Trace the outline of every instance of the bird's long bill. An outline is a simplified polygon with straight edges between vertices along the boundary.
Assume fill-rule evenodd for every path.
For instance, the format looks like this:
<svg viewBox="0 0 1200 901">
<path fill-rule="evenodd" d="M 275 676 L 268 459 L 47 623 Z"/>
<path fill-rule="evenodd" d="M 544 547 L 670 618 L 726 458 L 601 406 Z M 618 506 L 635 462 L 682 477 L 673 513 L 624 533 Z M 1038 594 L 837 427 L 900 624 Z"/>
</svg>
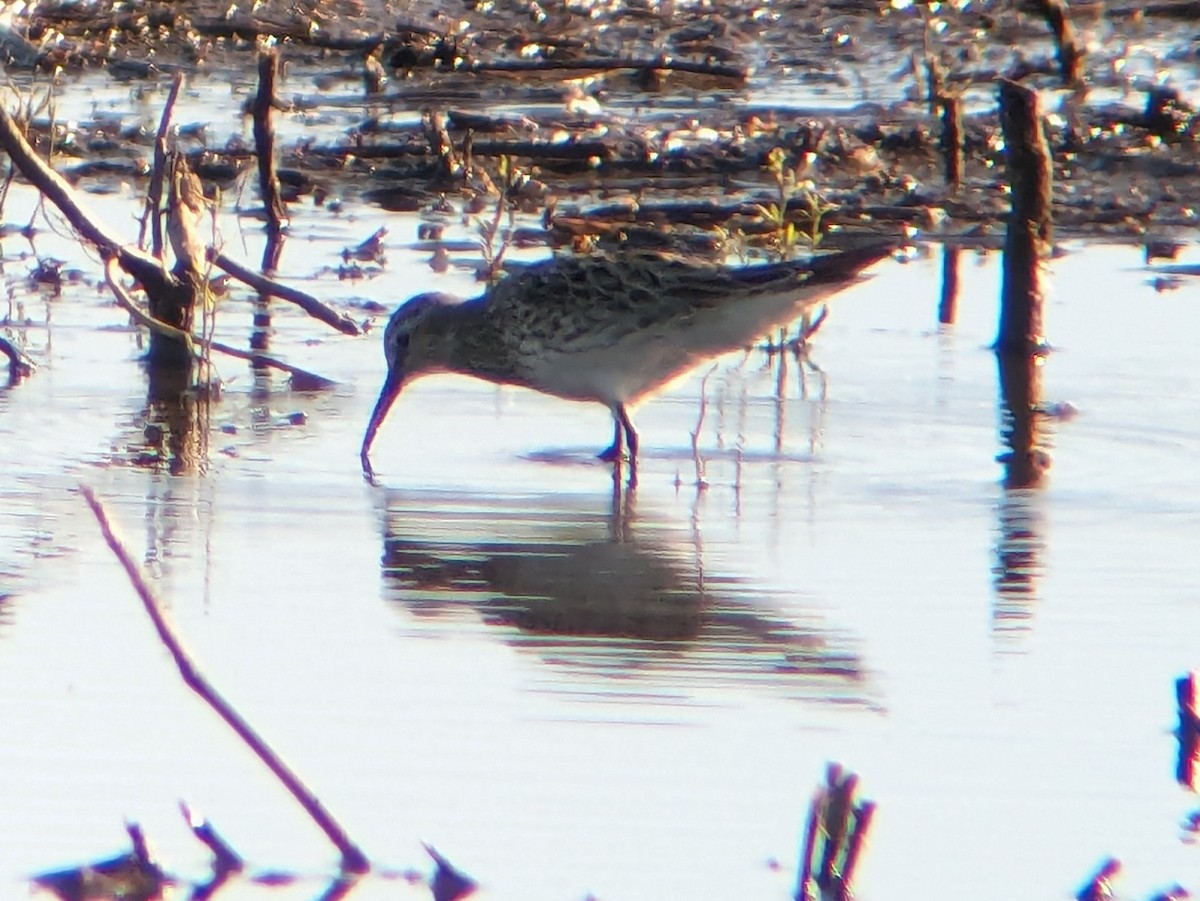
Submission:
<svg viewBox="0 0 1200 901">
<path fill-rule="evenodd" d="M 398 367 L 394 367 L 389 370 L 365 432 L 360 453 L 360 458 L 364 474 L 369 475 L 373 474 L 369 459 L 369 452 L 377 432 L 385 419 L 393 403 L 403 387 L 404 381 L 404 372 Z"/>
</svg>

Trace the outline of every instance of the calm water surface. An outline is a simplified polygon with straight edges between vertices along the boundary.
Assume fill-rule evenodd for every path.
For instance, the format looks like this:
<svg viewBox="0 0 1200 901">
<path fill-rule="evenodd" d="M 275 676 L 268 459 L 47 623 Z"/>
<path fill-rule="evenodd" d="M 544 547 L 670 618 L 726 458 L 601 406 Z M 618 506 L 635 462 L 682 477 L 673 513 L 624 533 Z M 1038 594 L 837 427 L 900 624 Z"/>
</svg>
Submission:
<svg viewBox="0 0 1200 901">
<path fill-rule="evenodd" d="M 1122 889 L 1139 898 L 1176 880 L 1200 890 L 1200 849 L 1185 842 L 1180 823 L 1198 800 L 1175 783 L 1173 679 L 1200 662 L 1200 483 L 1195 336 L 1200 328 L 1200 282 L 1158 291 L 1133 248 L 1072 245 L 1053 263 L 1043 401 L 1079 411 L 1046 427 L 1052 467 L 1043 489 L 1004 490 L 996 362 L 987 348 L 996 322 L 998 255 L 963 252 L 958 323 L 937 326 L 942 250 L 875 266 L 873 279 L 839 297 L 806 365 L 753 351 L 723 358 L 637 411 L 645 452 L 637 492 L 619 492 L 593 455 L 611 436 L 607 411 L 453 377 L 428 378 L 404 392 L 376 445 L 377 488 L 361 481 L 356 450 L 384 370 L 378 335 L 344 339 L 285 309 L 276 314 L 275 353 L 339 381 L 327 394 L 294 394 L 278 380 L 265 391 L 237 361 L 219 361 L 226 382 L 196 474 L 175 477 L 126 465 L 146 407 L 137 340 L 106 295 L 83 281 L 53 299 L 27 291 L 21 239 L 5 238 L 2 263 L 30 324 L 14 329 L 43 369 L 0 398 L 0 895 L 26 897 L 28 873 L 104 855 L 124 846 L 123 820 L 141 822 L 171 872 L 201 879 L 208 863 L 175 809 L 181 797 L 204 812 L 256 868 L 285 868 L 312 878 L 277 897 L 314 897 L 336 861 L 329 847 L 258 764 L 181 684 L 75 487 L 94 485 L 204 671 L 305 778 L 380 866 L 429 868 L 419 841 L 430 841 L 502 899 L 788 898 L 805 804 L 829 759 L 854 769 L 879 807 L 860 881 L 863 898 L 1067 898 L 1105 854 L 1123 859 Z M 463 271 L 436 276 L 410 242 L 416 223 L 393 216 L 387 269 L 370 282 L 345 283 L 319 271 L 378 225 L 366 212 L 320 222 L 301 211 L 282 266 L 331 302 L 378 298 L 390 307 L 415 289 L 474 290 Z M 247 334 L 248 304 L 234 296 L 220 314 L 218 334 L 236 344 Z M 370 879 L 352 898 L 396 897 L 403 885 Z M 239 256 L 257 258 L 257 237 L 225 226 Z M 73 261 L 79 250 L 48 233 L 37 249 Z M 699 492 L 690 438 L 704 409 L 697 445 L 709 488 Z M 256 898 L 267 893 L 243 883 L 219 897 Z M 5 218 L 23 222 L 18 194 Z"/>
</svg>

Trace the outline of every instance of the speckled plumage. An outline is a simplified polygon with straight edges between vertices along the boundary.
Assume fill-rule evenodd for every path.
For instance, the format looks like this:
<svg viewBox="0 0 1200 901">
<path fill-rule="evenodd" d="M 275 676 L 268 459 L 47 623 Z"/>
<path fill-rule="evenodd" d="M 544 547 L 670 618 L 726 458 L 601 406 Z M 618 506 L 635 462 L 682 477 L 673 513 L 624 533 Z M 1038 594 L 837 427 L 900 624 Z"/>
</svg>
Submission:
<svg viewBox="0 0 1200 901">
<path fill-rule="evenodd" d="M 365 473 L 370 474 L 369 452 L 374 436 L 405 381 L 428 372 L 449 371 L 531 388 L 563 398 L 604 403 L 614 414 L 616 433 L 613 445 L 603 456 L 620 457 L 623 436 L 635 465 L 637 438 L 625 408 L 716 354 L 748 344 L 774 326 L 852 283 L 862 269 L 889 253 L 888 246 L 880 246 L 824 255 L 803 261 L 734 268 L 647 253 L 553 258 L 517 271 L 490 287 L 482 296 L 462 303 L 442 294 L 417 295 L 394 313 L 383 336 L 389 372 L 365 435 L 360 455 Z"/>
</svg>

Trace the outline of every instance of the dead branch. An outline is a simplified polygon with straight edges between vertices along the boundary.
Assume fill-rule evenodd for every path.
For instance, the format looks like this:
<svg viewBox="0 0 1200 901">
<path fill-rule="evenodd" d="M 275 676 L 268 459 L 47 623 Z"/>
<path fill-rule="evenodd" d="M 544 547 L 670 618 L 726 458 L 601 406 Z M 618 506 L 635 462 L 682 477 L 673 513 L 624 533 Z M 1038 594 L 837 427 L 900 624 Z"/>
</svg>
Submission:
<svg viewBox="0 0 1200 901">
<path fill-rule="evenodd" d="M 121 283 L 117 268 L 119 264 L 116 259 L 110 257 L 105 264 L 106 281 L 113 293 L 117 303 L 131 315 L 138 324 L 154 332 L 181 342 L 190 350 L 194 349 L 194 345 L 199 339 L 187 331 L 158 319 L 142 310 Z"/>
<path fill-rule="evenodd" d="M 241 281 L 265 296 L 270 295 L 290 302 L 298 306 L 311 316 L 331 326 L 344 334 L 356 336 L 361 334 L 361 330 L 356 323 L 347 316 L 332 309 L 313 296 L 294 288 L 281 284 L 253 271 L 224 254 L 210 248 L 209 253 L 209 260 L 219 268 Z"/>
<path fill-rule="evenodd" d="M 32 360 L 10 341 L 0 335 L 0 352 L 9 358 L 9 384 L 14 384 L 32 373 L 36 367 Z"/>
<path fill-rule="evenodd" d="M 220 835 L 207 818 L 200 816 L 185 803 L 180 801 L 180 810 L 189 827 L 197 839 L 211 850 L 214 860 L 213 867 L 216 878 L 240 871 L 244 868 L 244 860 Z"/>
<path fill-rule="evenodd" d="M 162 207 L 163 186 L 168 146 L 168 137 L 173 110 L 184 82 L 183 72 L 177 72 L 164 106 L 154 146 L 154 163 L 148 192 L 146 213 L 143 217 L 138 242 L 139 246 L 144 246 L 144 237 L 147 221 L 151 223 L 151 249 L 156 258 L 162 259 L 163 246 Z"/>
<path fill-rule="evenodd" d="M 161 261 L 139 248 L 126 244 L 79 201 L 73 187 L 34 151 L 9 113 L 0 107 L 0 144 L 26 179 L 57 206 L 74 229 L 88 242 L 95 245 L 103 258 L 116 258 L 124 270 L 138 280 L 149 292 L 174 290 L 178 284 L 163 267 Z M 345 334 L 358 335 L 361 331 L 351 319 L 334 311 L 310 295 L 275 283 L 255 273 L 209 247 L 207 257 L 225 271 L 254 288 L 297 304 L 309 314 Z"/>
<path fill-rule="evenodd" d="M 253 728 L 216 690 L 196 667 L 167 623 L 158 600 L 143 577 L 138 566 L 115 534 L 105 509 L 90 487 L 81 484 L 80 490 L 98 522 L 106 543 L 121 564 L 164 646 L 171 655 L 185 683 L 229 725 L 293 796 L 342 855 L 342 868 L 344 872 L 363 873 L 369 871 L 369 862 L 363 853 L 313 794 Z"/>
<path fill-rule="evenodd" d="M 335 383 L 327 378 L 255 351 L 247 351 L 216 341 L 210 341 L 175 327 L 153 317 L 141 309 L 120 281 L 115 260 L 109 260 L 105 269 L 106 280 L 118 304 L 130 314 L 139 325 L 181 341 L 199 357 L 201 347 L 208 347 L 223 354 L 288 373 L 293 379 L 298 390 L 319 390 L 330 387 Z"/>
<path fill-rule="evenodd" d="M 127 245 L 86 208 L 76 197 L 75 191 L 65 179 L 37 155 L 8 111 L 0 107 L 0 144 L 23 176 L 59 209 L 70 224 L 85 240 L 97 247 L 103 257 L 118 257 L 122 267 L 151 291 L 151 286 L 162 287 L 169 283 L 169 277 L 157 259 L 141 250 Z"/>
</svg>

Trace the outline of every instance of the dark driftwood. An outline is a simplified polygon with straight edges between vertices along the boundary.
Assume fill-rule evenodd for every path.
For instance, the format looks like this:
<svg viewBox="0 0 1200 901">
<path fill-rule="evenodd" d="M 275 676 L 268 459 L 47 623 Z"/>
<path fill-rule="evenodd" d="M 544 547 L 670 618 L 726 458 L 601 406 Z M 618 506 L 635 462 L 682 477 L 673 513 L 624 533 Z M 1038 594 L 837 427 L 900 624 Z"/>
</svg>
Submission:
<svg viewBox="0 0 1200 901">
<path fill-rule="evenodd" d="M 875 810 L 874 802 L 855 799 L 858 777 L 845 771 L 839 764 L 832 763 L 827 767 L 826 782 L 814 795 L 810 804 L 801 852 L 800 865 L 794 899 L 798 901 L 820 898 L 832 901 L 847 901 L 853 896 L 852 887 L 856 865 Z"/>
<path fill-rule="evenodd" d="M 746 81 L 750 72 L 744 67 L 666 58 L 648 59 L 599 57 L 587 59 L 543 60 L 507 60 L 463 65 L 460 70 L 484 74 L 524 74 L 550 72 L 566 77 L 573 73 L 587 73 L 617 70 L 634 70 L 644 75 L 655 72 L 671 72 L 741 82 Z"/>
<path fill-rule="evenodd" d="M 999 89 L 1001 124 L 1005 143 L 1008 175 L 1011 187 L 1011 211 L 1006 234 L 999 334 L 996 343 L 997 349 L 1009 353 L 1032 353 L 1043 349 L 1043 300 L 1040 283 L 1040 262 L 1049 251 L 1052 238 L 1052 213 L 1051 208 L 1052 162 L 1035 91 L 1014 82 L 1002 79 Z"/>
<path fill-rule="evenodd" d="M 141 574 L 139 567 L 116 536 L 103 505 L 89 487 L 81 486 L 80 491 L 97 519 L 106 543 L 121 564 L 161 640 L 173 659 L 186 685 L 223 719 L 280 781 L 338 850 L 342 857 L 342 868 L 345 872 L 362 873 L 370 870 L 367 858 L 316 797 L 234 708 L 217 691 L 200 672 L 168 625 L 162 613 L 160 603 Z"/>
</svg>

